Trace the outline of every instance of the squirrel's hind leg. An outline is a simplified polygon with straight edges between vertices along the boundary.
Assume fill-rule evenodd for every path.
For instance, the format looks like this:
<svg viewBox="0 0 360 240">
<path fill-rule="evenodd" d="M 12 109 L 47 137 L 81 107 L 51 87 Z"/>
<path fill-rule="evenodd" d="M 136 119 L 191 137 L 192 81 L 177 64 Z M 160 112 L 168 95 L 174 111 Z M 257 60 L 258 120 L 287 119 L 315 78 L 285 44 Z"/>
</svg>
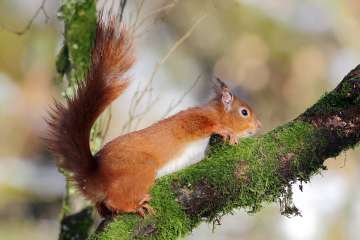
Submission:
<svg viewBox="0 0 360 240">
<path fill-rule="evenodd" d="M 107 208 L 117 213 L 127 213 L 131 212 L 136 213 L 143 217 L 146 213 L 151 214 L 155 212 L 152 209 L 149 204 L 150 199 L 150 195 L 148 193 L 155 180 L 156 173 L 155 172 L 155 168 L 148 164 L 138 164 L 140 165 L 132 166 L 131 170 L 124 171 L 122 175 L 121 173 L 118 178 L 110 184 L 110 187 L 107 192 L 107 197 L 105 200 L 105 204 Z"/>
</svg>

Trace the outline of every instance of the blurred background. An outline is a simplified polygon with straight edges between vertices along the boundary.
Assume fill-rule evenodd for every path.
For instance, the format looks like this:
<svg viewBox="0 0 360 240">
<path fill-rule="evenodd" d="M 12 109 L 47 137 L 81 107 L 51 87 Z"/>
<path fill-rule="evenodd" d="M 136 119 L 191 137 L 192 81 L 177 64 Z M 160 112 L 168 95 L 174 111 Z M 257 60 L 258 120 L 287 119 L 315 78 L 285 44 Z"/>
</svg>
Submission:
<svg viewBox="0 0 360 240">
<path fill-rule="evenodd" d="M 212 78 L 215 74 L 229 83 L 238 94 L 252 105 L 263 124 L 263 133 L 294 118 L 336 85 L 346 73 L 360 63 L 360 2 L 355 0 L 308 0 L 221 0 L 145 0 L 140 14 L 136 40 L 137 63 L 131 74 L 135 80 L 128 91 L 113 104 L 111 125 L 107 140 L 123 132 L 144 127 L 168 115 L 197 104 L 205 103 L 211 95 Z M 58 172 L 53 160 L 39 138 L 45 131 L 44 117 L 53 97 L 60 98 L 59 89 L 56 79 L 55 60 L 63 40 L 63 25 L 57 18 L 57 11 L 61 3 L 56 0 L 1 0 L 0 5 L 0 195 L 0 239 L 57 239 L 62 198 L 65 187 L 63 176 Z M 359 239 L 357 231 L 360 227 L 360 191 L 357 184 L 360 180 L 359 149 L 355 149 L 327 161 L 328 170 L 317 176 L 300 192 L 298 186 L 294 185 L 294 202 L 302 212 L 303 217 L 288 218 L 280 215 L 278 204 L 267 205 L 258 213 L 251 216 L 240 210 L 233 215 L 223 217 L 221 226 L 202 224 L 188 239 L 297 239 Z M 147 86 L 150 90 L 137 108 L 129 110 L 134 92 Z M 130 1 L 124 20 L 133 22 L 141 0 Z M 136 116 L 130 123 L 128 118 Z"/>
</svg>

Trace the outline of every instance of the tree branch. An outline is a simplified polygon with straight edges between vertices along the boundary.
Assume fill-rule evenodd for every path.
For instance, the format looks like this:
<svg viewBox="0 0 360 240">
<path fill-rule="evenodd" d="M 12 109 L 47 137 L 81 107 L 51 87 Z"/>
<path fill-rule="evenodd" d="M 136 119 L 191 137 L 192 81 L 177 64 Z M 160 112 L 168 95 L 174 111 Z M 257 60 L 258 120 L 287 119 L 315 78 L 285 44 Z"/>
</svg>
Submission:
<svg viewBox="0 0 360 240">
<path fill-rule="evenodd" d="M 128 113 L 129 117 L 128 121 L 124 124 L 123 128 L 123 132 L 128 132 L 132 130 L 136 130 L 142 119 L 142 117 L 150 111 L 154 105 L 154 103 L 159 99 L 153 97 L 152 90 L 153 81 L 154 81 L 161 67 L 170 57 L 183 43 L 186 40 L 190 37 L 192 33 L 196 28 L 208 15 L 204 14 L 196 20 L 194 24 L 177 40 L 160 60 L 156 64 L 153 70 L 149 79 L 146 83 L 140 82 L 130 102 L 130 107 Z M 145 104 L 145 108 L 143 111 L 139 111 L 139 107 L 145 100 L 147 101 Z M 145 86 L 141 89 L 140 85 L 144 85 Z M 136 29 L 136 23 L 135 26 L 133 29 Z"/>
<path fill-rule="evenodd" d="M 198 164 L 159 179 L 151 191 L 153 198 L 150 203 L 156 210 L 156 214 L 143 219 L 133 214 L 122 215 L 113 220 L 101 231 L 93 235 L 90 239 L 176 239 L 187 234 L 203 221 L 213 221 L 238 208 L 243 208 L 250 212 L 257 212 L 264 203 L 280 201 L 281 210 L 283 214 L 291 215 L 300 213 L 292 204 L 291 185 L 300 180 L 300 183 L 309 181 L 310 177 L 324 169 L 323 163 L 327 158 L 336 156 L 342 151 L 355 146 L 360 138 L 360 65 L 350 72 L 334 90 L 323 97 L 314 105 L 294 120 L 259 137 L 243 139 L 237 146 L 231 146 L 221 143 L 216 136 L 211 137 L 208 156 Z"/>
<path fill-rule="evenodd" d="M 9 32 L 19 36 L 23 35 L 30 30 L 35 20 L 40 14 L 41 13 L 44 15 L 46 24 L 48 22 L 50 18 L 45 8 L 46 0 L 42 0 L 42 1 L 40 5 L 27 23 L 25 27 L 21 30 L 12 30 L 8 28 L 4 25 L 0 23 L 0 29 L 3 29 Z"/>
</svg>

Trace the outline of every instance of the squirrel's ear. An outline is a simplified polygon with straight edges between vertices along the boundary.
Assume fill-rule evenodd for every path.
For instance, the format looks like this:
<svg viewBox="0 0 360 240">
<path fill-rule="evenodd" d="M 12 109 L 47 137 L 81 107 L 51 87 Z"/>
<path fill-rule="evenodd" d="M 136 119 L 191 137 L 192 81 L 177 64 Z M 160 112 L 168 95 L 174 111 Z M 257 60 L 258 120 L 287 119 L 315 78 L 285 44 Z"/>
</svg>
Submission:
<svg viewBox="0 0 360 240">
<path fill-rule="evenodd" d="M 221 96 L 221 100 L 223 105 L 226 112 L 230 111 L 232 106 L 233 100 L 233 95 L 228 87 L 221 79 L 217 78 L 217 80 L 220 86 L 220 91 L 219 91 Z"/>
<path fill-rule="evenodd" d="M 227 89 L 228 90 L 223 90 L 222 94 L 221 95 L 221 100 L 224 106 L 225 111 L 228 112 L 231 110 L 233 101 L 233 96 L 231 92 Z"/>
</svg>

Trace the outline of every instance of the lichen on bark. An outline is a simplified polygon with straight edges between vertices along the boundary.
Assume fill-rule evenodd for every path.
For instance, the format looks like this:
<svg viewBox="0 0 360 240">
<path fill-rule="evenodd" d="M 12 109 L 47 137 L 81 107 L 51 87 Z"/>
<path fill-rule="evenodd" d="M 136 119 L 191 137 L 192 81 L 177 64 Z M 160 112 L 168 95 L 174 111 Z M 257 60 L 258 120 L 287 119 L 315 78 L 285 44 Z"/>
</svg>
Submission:
<svg viewBox="0 0 360 240">
<path fill-rule="evenodd" d="M 89 67 L 91 50 L 95 33 L 97 19 L 96 8 L 96 1 L 92 0 L 64 0 L 58 12 L 59 19 L 63 21 L 65 25 L 64 38 L 64 45 L 58 60 L 58 72 L 65 72 L 69 73 L 68 78 L 70 85 L 76 84 L 76 81 L 83 79 Z"/>
</svg>

